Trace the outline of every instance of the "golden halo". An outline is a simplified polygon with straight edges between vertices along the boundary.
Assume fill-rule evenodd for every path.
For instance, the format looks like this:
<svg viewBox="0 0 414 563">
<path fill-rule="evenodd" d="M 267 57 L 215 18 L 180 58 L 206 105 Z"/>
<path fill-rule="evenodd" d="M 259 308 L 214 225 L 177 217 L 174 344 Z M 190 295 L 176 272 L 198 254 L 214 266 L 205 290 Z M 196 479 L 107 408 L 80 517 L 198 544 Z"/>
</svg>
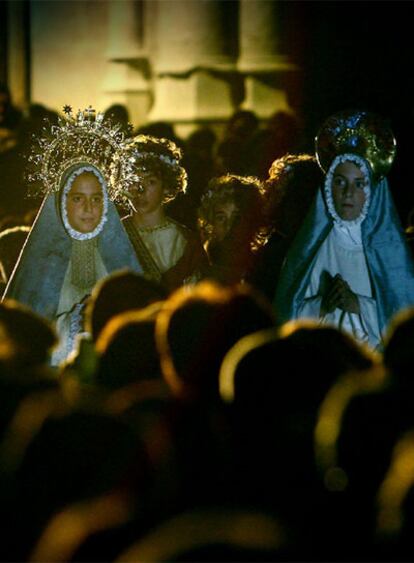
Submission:
<svg viewBox="0 0 414 563">
<path fill-rule="evenodd" d="M 389 172 L 396 153 L 396 140 L 387 120 L 375 114 L 369 112 L 356 110 L 346 110 L 330 116 L 322 125 L 315 139 L 316 156 L 320 167 L 326 173 L 333 159 L 339 154 L 350 153 L 356 154 L 367 160 L 376 179 L 383 177 Z"/>
</svg>

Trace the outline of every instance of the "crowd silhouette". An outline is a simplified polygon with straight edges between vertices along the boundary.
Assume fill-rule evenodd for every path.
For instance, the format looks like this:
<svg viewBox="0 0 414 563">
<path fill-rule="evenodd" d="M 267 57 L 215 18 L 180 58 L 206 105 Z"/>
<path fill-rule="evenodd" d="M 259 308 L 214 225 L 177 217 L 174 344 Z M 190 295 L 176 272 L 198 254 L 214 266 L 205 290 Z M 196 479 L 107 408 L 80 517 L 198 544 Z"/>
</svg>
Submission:
<svg viewBox="0 0 414 563">
<path fill-rule="evenodd" d="M 286 256 L 324 179 L 308 139 L 304 138 L 299 118 L 278 111 L 263 125 L 252 111 L 236 111 L 220 136 L 203 125 L 186 139 L 179 139 L 170 123 L 156 123 L 128 128 L 128 113 L 123 106 L 110 106 L 104 118 L 119 121 L 127 133 L 168 139 L 183 151 L 182 165 L 188 173 L 188 188 L 165 206 L 166 214 L 192 232 L 204 246 L 208 260 L 195 283 L 172 288 L 127 269 L 112 272 L 94 286 L 84 311 L 84 332 L 78 334 L 74 351 L 56 367 L 49 362 L 59 340 L 53 324 L 19 302 L 5 298 L 0 304 L 0 509 L 2 516 L 1 561 L 407 561 L 414 558 L 410 529 L 414 516 L 414 421 L 411 396 L 414 361 L 414 303 L 394 316 L 386 328 L 382 347 L 374 349 L 333 325 L 322 325 L 315 319 L 282 320 L 272 303 Z M 32 135 L 38 135 L 44 118 L 57 123 L 57 113 L 36 103 L 24 114 L 12 110 L 7 88 L 0 88 L 6 99 L 0 111 L 0 207 L 0 267 L 2 289 L 6 287 L 41 202 L 25 198 L 25 155 Z M 407 242 L 412 242 L 412 225 L 402 221 Z"/>
</svg>

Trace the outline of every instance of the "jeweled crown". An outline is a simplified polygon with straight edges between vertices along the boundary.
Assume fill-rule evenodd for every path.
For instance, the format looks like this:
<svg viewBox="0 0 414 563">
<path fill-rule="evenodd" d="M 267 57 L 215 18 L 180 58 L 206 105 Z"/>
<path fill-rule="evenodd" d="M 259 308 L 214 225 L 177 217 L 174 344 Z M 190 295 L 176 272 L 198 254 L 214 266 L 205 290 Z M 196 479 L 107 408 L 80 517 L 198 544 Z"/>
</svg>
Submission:
<svg viewBox="0 0 414 563">
<path fill-rule="evenodd" d="M 357 154 L 367 160 L 375 177 L 378 179 L 386 175 L 390 169 L 396 154 L 396 140 L 387 120 L 378 115 L 369 112 L 357 110 L 346 110 L 330 116 L 322 125 L 315 139 L 316 156 L 321 169 L 326 173 L 334 158 L 340 154 L 349 153 Z"/>
<path fill-rule="evenodd" d="M 109 195 L 113 200 L 116 195 L 111 193 L 109 184 L 111 163 L 114 152 L 119 149 L 125 137 L 121 124 L 114 123 L 101 112 L 97 112 L 90 106 L 84 110 L 80 110 L 74 115 L 70 106 L 66 104 L 63 109 L 64 115 L 58 117 L 58 124 L 51 124 L 47 119 L 40 135 L 34 135 L 30 153 L 27 157 L 27 167 L 26 178 L 31 186 L 30 195 L 37 195 L 59 191 L 62 176 L 69 167 L 77 163 L 89 163 L 97 167 L 104 177 L 108 186 Z"/>
</svg>

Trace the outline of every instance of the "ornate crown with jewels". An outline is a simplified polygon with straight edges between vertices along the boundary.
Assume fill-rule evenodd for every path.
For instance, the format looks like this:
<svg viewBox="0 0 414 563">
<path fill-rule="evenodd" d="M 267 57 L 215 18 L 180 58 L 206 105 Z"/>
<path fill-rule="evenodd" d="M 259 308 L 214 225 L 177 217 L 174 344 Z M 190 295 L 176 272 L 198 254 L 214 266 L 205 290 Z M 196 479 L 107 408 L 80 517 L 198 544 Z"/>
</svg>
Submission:
<svg viewBox="0 0 414 563">
<path fill-rule="evenodd" d="M 30 153 L 27 157 L 28 166 L 26 177 L 31 186 L 29 194 L 36 196 L 58 191 L 61 183 L 62 176 L 69 166 L 79 163 L 88 163 L 94 165 L 100 170 L 108 185 L 108 195 L 115 200 L 116 194 L 111 192 L 109 180 L 111 172 L 110 167 L 113 155 L 120 147 L 125 136 L 121 129 L 123 125 L 114 123 L 101 112 L 97 112 L 90 106 L 84 110 L 80 110 L 74 115 L 70 106 L 66 105 L 63 109 L 64 117 L 59 116 L 57 125 L 50 124 L 47 119 L 40 135 L 33 135 L 33 142 Z"/>
<path fill-rule="evenodd" d="M 330 116 L 322 125 L 315 139 L 316 156 L 321 169 L 326 173 L 334 158 L 340 154 L 351 153 L 359 155 L 368 161 L 375 176 L 378 179 L 386 175 L 390 169 L 396 154 L 396 140 L 387 120 L 371 112 L 356 110 L 346 110 Z"/>
</svg>

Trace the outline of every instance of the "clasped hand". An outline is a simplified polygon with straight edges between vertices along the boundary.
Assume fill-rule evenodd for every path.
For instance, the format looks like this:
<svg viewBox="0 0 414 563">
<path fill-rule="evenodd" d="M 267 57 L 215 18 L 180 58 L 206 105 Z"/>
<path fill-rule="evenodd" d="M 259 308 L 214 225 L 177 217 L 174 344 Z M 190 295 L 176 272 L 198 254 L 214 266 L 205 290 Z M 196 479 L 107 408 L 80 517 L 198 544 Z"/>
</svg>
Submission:
<svg viewBox="0 0 414 563">
<path fill-rule="evenodd" d="M 358 314 L 360 313 L 359 301 L 357 296 L 351 289 L 348 283 L 342 278 L 340 274 L 336 274 L 322 298 L 320 311 L 320 315 L 323 316 L 334 311 L 336 307 L 346 312 Z"/>
</svg>

